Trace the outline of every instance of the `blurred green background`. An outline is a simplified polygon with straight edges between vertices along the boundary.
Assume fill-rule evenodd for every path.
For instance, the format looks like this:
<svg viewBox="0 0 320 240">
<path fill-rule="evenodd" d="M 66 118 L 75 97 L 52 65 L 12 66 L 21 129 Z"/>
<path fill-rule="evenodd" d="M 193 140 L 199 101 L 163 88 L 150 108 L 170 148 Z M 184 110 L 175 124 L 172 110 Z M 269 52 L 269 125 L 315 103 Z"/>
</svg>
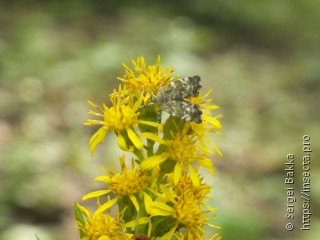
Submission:
<svg viewBox="0 0 320 240">
<path fill-rule="evenodd" d="M 121 153 L 114 150 L 117 146 L 111 133 L 107 141 L 99 146 L 93 158 L 87 147 L 88 140 L 95 129 L 85 127 L 81 124 L 89 117 L 87 99 L 100 104 L 120 82 L 115 78 L 124 74 L 121 62 L 131 67 L 131 60 L 142 54 L 146 57 L 147 64 L 154 64 L 159 53 L 163 68 L 174 67 L 175 73 L 181 76 L 200 75 L 203 81 L 203 91 L 213 88 L 212 98 L 221 108 L 212 114 L 224 113 L 222 136 L 214 136 L 213 140 L 223 152 L 223 160 L 214 160 L 218 174 L 213 180 L 208 174 L 206 180 L 212 182 L 213 207 L 218 207 L 216 225 L 221 226 L 223 239 L 271 239 L 316 239 L 320 234 L 319 208 L 320 204 L 320 175 L 319 158 L 320 114 L 319 107 L 320 85 L 320 4 L 316 1 L 295 0 L 287 1 L 272 0 L 184 1 L 100 1 L 96 0 L 88 1 L 15 1 L 0 1 L 0 209 L 0 240 L 35 239 L 35 232 L 42 240 L 65 239 L 78 239 L 72 212 L 72 202 L 81 202 L 81 196 L 97 187 L 91 180 L 100 173 L 96 167 L 106 166 L 106 160 L 116 160 Z M 311 212 L 311 231 L 301 231 L 301 201 L 299 192 L 302 184 L 301 175 L 302 137 L 305 133 L 311 137 L 312 156 L 311 173 Z M 284 180 L 286 156 L 289 152 L 295 154 L 296 203 L 295 208 L 295 230 L 291 232 L 285 231 L 286 195 Z"/>
</svg>

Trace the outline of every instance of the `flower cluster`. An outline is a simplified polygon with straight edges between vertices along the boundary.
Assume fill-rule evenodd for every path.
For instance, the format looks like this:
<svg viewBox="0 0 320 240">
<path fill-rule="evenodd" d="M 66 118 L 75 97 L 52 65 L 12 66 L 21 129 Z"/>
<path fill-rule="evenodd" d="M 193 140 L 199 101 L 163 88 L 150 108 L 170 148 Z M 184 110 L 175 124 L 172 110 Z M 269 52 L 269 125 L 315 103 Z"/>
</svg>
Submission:
<svg viewBox="0 0 320 240">
<path fill-rule="evenodd" d="M 215 171 L 212 160 L 215 156 L 221 156 L 221 152 L 211 140 L 209 133 L 219 134 L 221 128 L 220 115 L 212 117 L 209 112 L 219 107 L 211 104 L 212 100 L 207 98 L 211 91 L 204 95 L 198 93 L 201 85 L 195 84 L 194 96 L 183 98 L 172 97 L 167 100 L 167 109 L 171 109 L 184 114 L 198 114 L 198 122 L 188 121 L 170 112 L 167 118 L 160 119 L 165 108 L 153 100 L 160 90 L 163 94 L 169 91 L 169 96 L 180 96 L 179 91 L 186 91 L 190 88 L 183 89 L 175 86 L 176 77 L 171 76 L 173 68 L 163 69 L 160 65 L 160 57 L 155 65 L 146 65 L 144 57 L 140 56 L 133 62 L 134 70 L 123 64 L 125 71 L 124 76 L 118 78 L 122 83 L 110 94 L 111 107 L 104 104 L 100 107 L 90 101 L 88 103 L 95 109 L 88 112 L 97 118 L 86 120 L 85 125 L 100 125 L 99 129 L 94 133 L 89 142 L 89 149 L 93 155 L 98 144 L 104 142 L 108 133 L 117 135 L 119 148 L 132 154 L 131 167 L 127 166 L 127 161 L 124 156 L 119 157 L 120 171 L 101 168 L 104 173 L 93 180 L 102 182 L 105 186 L 102 190 L 94 191 L 83 196 L 83 200 L 95 199 L 97 203 L 97 209 L 93 212 L 77 203 L 73 206 L 81 240 L 121 240 L 132 239 L 141 240 L 156 239 L 163 240 L 178 239 L 183 240 L 222 239 L 217 231 L 221 228 L 211 224 L 215 217 L 215 209 L 206 204 L 211 188 L 204 180 L 200 173 L 201 168 L 214 175 Z M 185 80 L 183 84 L 192 89 Z M 173 86 L 163 91 L 168 85 Z M 196 113 L 191 107 L 196 106 Z"/>
</svg>

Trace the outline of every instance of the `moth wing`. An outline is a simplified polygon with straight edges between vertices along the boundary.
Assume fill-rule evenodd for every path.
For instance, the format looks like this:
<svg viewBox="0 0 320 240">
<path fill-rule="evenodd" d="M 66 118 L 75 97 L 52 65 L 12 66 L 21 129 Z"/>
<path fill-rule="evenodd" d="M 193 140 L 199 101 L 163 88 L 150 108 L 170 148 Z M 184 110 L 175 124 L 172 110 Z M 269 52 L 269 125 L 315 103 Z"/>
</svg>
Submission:
<svg viewBox="0 0 320 240">
<path fill-rule="evenodd" d="M 199 94 L 201 86 L 200 82 L 201 80 L 199 76 L 193 76 L 175 80 L 168 85 L 162 88 L 158 91 L 157 95 L 152 98 L 153 103 L 154 102 L 163 103 L 172 100 L 182 100 L 185 98 L 193 97 L 197 97 Z"/>
<path fill-rule="evenodd" d="M 171 83 L 173 90 L 173 94 L 172 99 L 176 100 L 185 98 L 194 97 L 198 96 L 200 91 L 201 86 L 200 82 L 201 80 L 199 76 L 195 76 L 191 77 L 188 77 L 176 80 Z"/>
<path fill-rule="evenodd" d="M 173 116 L 176 116 L 187 121 L 189 121 L 197 123 L 201 123 L 202 121 L 202 112 L 198 105 L 184 100 L 180 100 L 182 101 L 171 101 L 162 106 L 162 109 L 168 113 Z"/>
</svg>

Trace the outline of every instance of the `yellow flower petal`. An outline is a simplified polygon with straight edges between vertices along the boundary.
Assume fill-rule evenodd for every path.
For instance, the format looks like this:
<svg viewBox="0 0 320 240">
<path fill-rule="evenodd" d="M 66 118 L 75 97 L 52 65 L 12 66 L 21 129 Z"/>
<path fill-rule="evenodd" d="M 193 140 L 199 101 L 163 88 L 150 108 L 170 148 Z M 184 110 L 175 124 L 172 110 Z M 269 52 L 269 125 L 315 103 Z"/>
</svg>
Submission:
<svg viewBox="0 0 320 240">
<path fill-rule="evenodd" d="M 207 158 L 203 158 L 201 159 L 197 159 L 197 162 L 204 167 L 214 175 L 215 175 L 215 171 L 213 167 L 213 164 L 211 160 Z"/>
<path fill-rule="evenodd" d="M 124 151 L 133 151 L 133 148 L 132 147 L 130 148 L 127 147 L 126 142 L 122 134 L 120 132 L 118 135 L 118 144 L 120 148 Z"/>
<path fill-rule="evenodd" d="M 168 157 L 168 154 L 161 154 L 163 155 L 158 155 L 150 157 L 142 161 L 142 163 L 140 165 L 141 168 L 144 169 L 149 169 L 153 168 L 158 165 L 165 161 Z"/>
<path fill-rule="evenodd" d="M 135 207 L 137 212 L 139 212 L 139 203 L 137 201 L 136 197 L 133 195 L 128 196 L 130 197 L 131 201 Z"/>
<path fill-rule="evenodd" d="M 211 110 L 217 109 L 220 107 L 217 105 L 209 105 L 211 106 L 207 106 L 206 109 Z"/>
<path fill-rule="evenodd" d="M 189 167 L 190 177 L 192 182 L 195 187 L 199 187 L 200 183 L 200 181 L 199 177 L 197 173 L 192 166 L 191 164 Z"/>
<path fill-rule="evenodd" d="M 90 151 L 92 154 L 93 155 L 97 145 L 101 142 L 103 142 L 105 138 L 105 136 L 107 132 L 107 130 L 103 127 L 100 128 L 100 129 L 96 131 L 90 139 L 89 143 L 89 147 Z"/>
<path fill-rule="evenodd" d="M 218 147 L 214 144 L 208 136 L 205 136 L 206 139 L 212 148 L 217 152 L 221 159 L 222 156 L 222 153 Z"/>
<path fill-rule="evenodd" d="M 178 226 L 178 224 L 176 224 L 171 230 L 160 238 L 160 240 L 166 240 L 171 239 L 171 238 L 175 232 Z"/>
<path fill-rule="evenodd" d="M 145 206 L 147 213 L 150 213 L 150 209 L 151 211 L 150 207 L 153 201 L 152 202 L 152 198 L 147 194 L 145 193 L 143 194 L 144 196 L 144 200 Z"/>
<path fill-rule="evenodd" d="M 214 225 L 207 223 L 204 225 L 211 226 L 209 227 L 214 228 L 219 230 L 223 229 L 219 226 Z"/>
<path fill-rule="evenodd" d="M 221 129 L 222 127 L 221 122 L 217 119 L 223 116 L 222 115 L 216 116 L 218 117 L 212 117 L 207 115 L 205 116 L 204 117 L 205 121 L 206 121 L 212 125 L 212 127 L 216 128 L 217 129 Z"/>
<path fill-rule="evenodd" d="M 156 128 L 160 125 L 158 123 L 150 121 L 140 120 L 139 119 L 139 123 L 142 124 L 151 126 Z"/>
<path fill-rule="evenodd" d="M 137 149 L 141 150 L 143 148 L 143 144 L 141 140 L 137 135 L 131 128 L 127 128 L 126 131 L 127 129 L 127 133 L 129 138 L 135 146 Z"/>
<path fill-rule="evenodd" d="M 179 181 L 181 173 L 181 167 L 179 162 L 177 162 L 174 168 L 174 185 L 177 185 Z"/>
<path fill-rule="evenodd" d="M 88 105 L 90 105 L 94 107 L 94 108 L 98 108 L 98 106 L 91 101 L 89 100 L 86 101 L 90 104 Z"/>
<path fill-rule="evenodd" d="M 165 144 L 167 142 L 163 140 L 163 139 L 156 135 L 152 133 L 146 132 L 143 133 L 139 136 L 152 140 L 161 144 Z"/>
<path fill-rule="evenodd" d="M 82 197 L 82 200 L 86 200 L 90 198 L 93 198 L 101 196 L 106 194 L 110 192 L 112 190 L 97 190 L 99 191 L 95 191 L 85 195 L 85 196 Z"/>
<path fill-rule="evenodd" d="M 125 228 L 129 228 L 133 227 L 137 225 L 149 223 L 150 221 L 151 220 L 147 217 L 141 217 L 143 218 L 136 219 L 126 223 L 122 226 Z"/>
<path fill-rule="evenodd" d="M 111 178 L 108 176 L 100 176 L 96 177 L 93 181 L 101 181 L 106 183 L 110 182 Z"/>
<path fill-rule="evenodd" d="M 151 210 L 150 214 L 152 215 L 169 216 L 171 215 L 172 216 L 174 212 L 174 209 L 166 204 L 161 202 L 152 202 L 150 210 Z"/>
<path fill-rule="evenodd" d="M 140 107 L 142 102 L 142 96 L 139 97 L 141 98 L 138 98 L 137 102 L 136 100 L 133 106 L 133 110 L 137 111 Z"/>
<path fill-rule="evenodd" d="M 118 197 L 115 198 L 105 203 L 98 208 L 95 213 L 98 214 L 96 213 L 101 213 L 107 209 L 108 209 L 114 205 L 116 202 L 117 204 L 118 198 Z"/>
<path fill-rule="evenodd" d="M 169 200 L 169 201 L 173 203 L 176 202 L 175 197 L 169 190 L 166 186 L 162 185 L 160 187 L 161 190 Z"/>
</svg>

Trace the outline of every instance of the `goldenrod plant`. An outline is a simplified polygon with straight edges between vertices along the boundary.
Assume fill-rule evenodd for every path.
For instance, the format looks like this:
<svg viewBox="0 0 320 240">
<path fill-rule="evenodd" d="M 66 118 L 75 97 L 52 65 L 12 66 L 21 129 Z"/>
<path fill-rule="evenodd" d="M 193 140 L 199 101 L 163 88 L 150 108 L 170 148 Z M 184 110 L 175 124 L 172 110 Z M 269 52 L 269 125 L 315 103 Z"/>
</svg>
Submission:
<svg viewBox="0 0 320 240">
<path fill-rule="evenodd" d="M 131 155 L 130 159 L 124 155 L 119 157 L 120 172 L 101 166 L 102 175 L 96 177 L 93 181 L 101 181 L 104 185 L 103 189 L 91 192 L 83 196 L 82 200 L 95 199 L 97 204 L 95 210 L 91 211 L 78 203 L 74 204 L 75 217 L 81 240 L 125 240 L 129 239 L 144 240 L 167 240 L 174 239 L 181 240 L 222 239 L 219 233 L 220 227 L 211 224 L 216 217 L 216 209 L 206 204 L 212 186 L 206 183 L 199 170 L 203 169 L 211 175 L 215 174 L 212 158 L 221 157 L 221 152 L 211 140 L 209 134 L 218 134 L 221 127 L 219 119 L 222 115 L 211 116 L 211 111 L 218 108 L 208 97 L 212 90 L 203 95 L 200 90 L 201 84 L 199 76 L 180 78 L 172 76 L 173 68 L 163 69 L 160 65 L 160 56 L 156 64 L 147 66 L 143 56 L 139 56 L 136 61 L 132 60 L 133 70 L 123 63 L 125 73 L 123 77 L 119 77 L 121 84 L 110 96 L 111 106 L 104 104 L 100 107 L 89 100 L 92 109 L 88 112 L 95 118 L 87 120 L 84 124 L 90 126 L 97 125 L 101 127 L 94 133 L 89 142 L 89 149 L 93 155 L 97 145 L 108 140 L 108 134 L 116 134 L 119 148 Z"/>
</svg>

